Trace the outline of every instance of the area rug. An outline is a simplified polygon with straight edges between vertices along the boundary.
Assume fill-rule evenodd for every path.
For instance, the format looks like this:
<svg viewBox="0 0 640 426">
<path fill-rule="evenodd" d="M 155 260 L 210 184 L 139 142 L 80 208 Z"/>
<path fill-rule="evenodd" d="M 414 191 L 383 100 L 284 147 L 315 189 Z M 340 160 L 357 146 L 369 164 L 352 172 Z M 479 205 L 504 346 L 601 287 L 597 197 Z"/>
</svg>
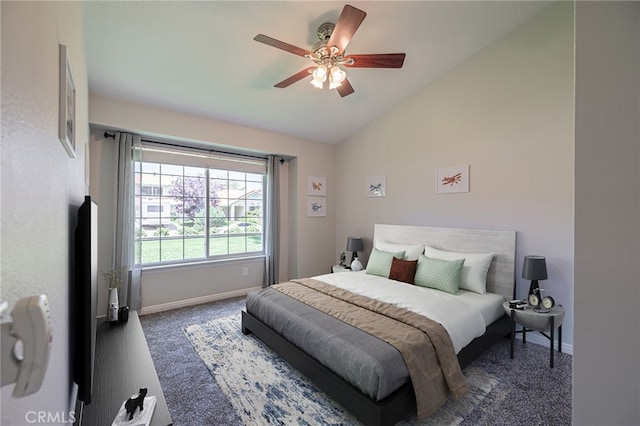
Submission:
<svg viewBox="0 0 640 426">
<path fill-rule="evenodd" d="M 242 335 L 240 315 L 233 315 L 204 323 L 185 327 L 184 332 L 220 388 L 224 393 L 245 425 L 360 425 L 359 421 L 347 412 L 338 404 L 317 388 L 307 379 L 253 335 Z M 433 416 L 419 422 L 414 415 L 398 424 L 405 426 L 426 426 L 457 425 L 487 396 L 499 381 L 480 368 L 468 367 L 464 372 L 471 391 L 459 401 L 448 400 Z"/>
</svg>

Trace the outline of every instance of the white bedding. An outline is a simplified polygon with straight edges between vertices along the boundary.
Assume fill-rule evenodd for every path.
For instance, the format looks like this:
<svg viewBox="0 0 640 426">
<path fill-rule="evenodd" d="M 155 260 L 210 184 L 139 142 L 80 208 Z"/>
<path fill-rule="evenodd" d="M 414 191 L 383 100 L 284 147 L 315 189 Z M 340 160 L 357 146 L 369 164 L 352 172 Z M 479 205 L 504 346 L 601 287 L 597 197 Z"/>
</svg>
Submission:
<svg viewBox="0 0 640 426">
<path fill-rule="evenodd" d="M 346 290 L 401 307 L 425 316 L 441 324 L 450 335 L 456 354 L 474 339 L 484 334 L 486 327 L 503 314 L 502 305 L 505 297 L 491 293 L 479 294 L 462 290 L 456 295 L 429 288 L 412 285 L 395 281 L 382 277 L 368 274 L 364 271 L 335 273 L 317 276 L 313 278 Z"/>
</svg>

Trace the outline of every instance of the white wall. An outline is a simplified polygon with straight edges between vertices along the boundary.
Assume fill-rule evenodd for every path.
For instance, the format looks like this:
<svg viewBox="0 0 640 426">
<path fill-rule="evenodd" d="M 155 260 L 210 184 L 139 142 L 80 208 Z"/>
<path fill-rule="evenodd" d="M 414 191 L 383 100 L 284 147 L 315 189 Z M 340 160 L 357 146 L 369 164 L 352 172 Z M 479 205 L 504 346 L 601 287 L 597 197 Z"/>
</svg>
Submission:
<svg viewBox="0 0 640 426">
<path fill-rule="evenodd" d="M 10 310 L 19 298 L 43 293 L 48 296 L 53 333 L 52 348 L 48 367 L 42 388 L 36 394 L 18 399 L 12 397 L 13 384 L 1 388 L 2 407 L 0 423 L 8 425 L 26 425 L 34 412 L 43 411 L 61 420 L 70 418 L 71 391 L 69 303 L 72 274 L 71 245 L 77 218 L 77 207 L 82 203 L 85 192 L 85 144 L 88 140 L 87 101 L 87 83 L 82 28 L 81 4 L 74 2 L 3 2 L 1 6 L 2 29 L 2 88 L 1 199 L 0 221 L 2 232 L 1 282 L 2 298 L 10 303 Z M 70 159 L 58 138 L 58 55 L 60 43 L 67 45 L 76 90 L 77 158 Z"/>
<path fill-rule="evenodd" d="M 554 7 L 466 61 L 340 145 L 338 155 L 338 180 L 343 183 L 338 192 L 337 213 L 336 250 L 343 249 L 348 235 L 361 235 L 366 238 L 364 258 L 371 249 L 374 223 L 385 223 L 487 229 L 517 230 L 516 271 L 519 297 L 525 297 L 530 283 L 520 279 L 524 254 L 546 255 L 549 279 L 541 283 L 567 311 L 563 329 L 563 340 L 570 345 L 573 339 L 573 15 L 571 3 L 563 3 Z M 459 194 L 435 194 L 435 169 L 470 164 L 470 192 Z M 383 198 L 364 198 L 364 184 L 366 176 L 386 175 L 388 195 Z"/>
<path fill-rule="evenodd" d="M 640 2 L 576 2 L 576 111 L 575 130 L 576 160 L 575 211 L 575 343 L 573 399 L 573 424 L 578 425 L 640 425 L 640 248 Z"/>
<path fill-rule="evenodd" d="M 283 262 L 281 266 L 281 280 L 304 276 L 310 276 L 328 272 L 336 259 L 334 234 L 335 224 L 335 198 L 337 183 L 335 179 L 335 146 L 303 140 L 284 135 L 229 123 L 176 113 L 98 96 L 90 96 L 90 122 L 94 128 L 122 129 L 149 136 L 215 144 L 222 147 L 239 148 L 255 152 L 280 154 L 294 158 L 284 168 L 282 183 L 287 192 L 283 194 L 282 207 L 284 211 L 283 224 Z M 143 271 L 143 311 L 156 310 L 159 306 L 174 307 L 179 300 L 189 303 L 193 299 L 206 300 L 214 295 L 227 294 L 235 290 L 259 287 L 262 282 L 262 265 L 254 260 L 211 265 L 207 268 L 197 267 L 191 269 L 182 267 L 168 275 Z M 101 210 L 112 210 L 109 199 L 113 190 L 112 161 L 109 145 L 111 139 L 104 140 L 102 132 L 94 131 L 92 135 L 92 160 L 93 169 L 91 193 L 98 201 Z M 307 176 L 323 176 L 327 178 L 327 216 L 323 218 L 307 218 L 306 213 L 306 188 Z M 104 264 L 110 262 L 110 254 L 105 254 L 105 248 L 101 254 Z M 249 277 L 243 277 L 241 273 L 243 267 L 249 267 Z M 99 300 L 106 301 L 106 289 L 102 289 Z M 179 293 L 176 287 L 176 282 L 183 283 Z"/>
<path fill-rule="evenodd" d="M 573 138 L 566 102 L 572 102 L 571 50 L 569 6 L 563 5 L 477 55 L 408 101 L 337 148 L 322 146 L 267 132 L 125 104 L 103 98 L 92 100 L 92 120 L 113 127 L 220 143 L 292 155 L 289 203 L 292 217 L 289 277 L 323 273 L 344 246 L 347 235 L 361 234 L 370 238 L 374 222 L 517 229 L 519 261 L 525 253 L 538 252 L 547 256 L 550 276 L 548 286 L 571 313 L 575 274 L 574 424 L 640 424 L 640 327 L 639 226 L 639 98 L 640 15 L 637 3 L 576 3 L 576 35 L 575 220 L 573 214 Z M 2 34 L 2 127 L 0 196 L 2 299 L 14 304 L 21 297 L 41 293 L 49 295 L 54 336 L 50 365 L 41 392 L 19 400 L 11 397 L 12 386 L 3 386 L 1 424 L 24 424 L 27 411 L 65 412 L 69 405 L 68 292 L 71 274 L 69 254 L 76 209 L 84 194 L 84 167 L 87 114 L 86 84 L 80 4 L 69 2 L 1 2 Z M 58 79 L 58 43 L 67 44 L 77 92 L 78 159 L 69 159 L 57 139 Z M 433 168 L 471 163 L 471 191 L 468 195 L 433 195 Z M 304 203 L 306 175 L 327 176 L 329 213 L 326 219 L 306 219 Z M 387 174 L 389 195 L 382 199 L 364 199 L 364 177 Z M 528 284 L 518 278 L 521 295 Z"/>
</svg>

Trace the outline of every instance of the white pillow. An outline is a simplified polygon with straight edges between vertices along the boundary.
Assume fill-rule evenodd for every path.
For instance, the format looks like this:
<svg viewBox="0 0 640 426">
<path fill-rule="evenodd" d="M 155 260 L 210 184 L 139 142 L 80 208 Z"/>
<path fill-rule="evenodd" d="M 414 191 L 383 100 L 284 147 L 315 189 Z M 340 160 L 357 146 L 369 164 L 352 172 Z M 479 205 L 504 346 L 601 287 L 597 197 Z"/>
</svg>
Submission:
<svg viewBox="0 0 640 426">
<path fill-rule="evenodd" d="M 384 242 L 376 240 L 374 243 L 374 247 L 382 251 L 393 252 L 405 251 L 404 260 L 418 260 L 420 254 L 423 254 L 424 249 L 424 245 L 414 245 L 400 244 Z"/>
<path fill-rule="evenodd" d="M 440 250 L 429 246 L 425 246 L 424 256 L 438 259 L 449 260 L 465 259 L 462 269 L 459 288 L 482 294 L 486 293 L 486 277 L 494 255 L 493 253 L 471 253 L 455 252 Z"/>
</svg>

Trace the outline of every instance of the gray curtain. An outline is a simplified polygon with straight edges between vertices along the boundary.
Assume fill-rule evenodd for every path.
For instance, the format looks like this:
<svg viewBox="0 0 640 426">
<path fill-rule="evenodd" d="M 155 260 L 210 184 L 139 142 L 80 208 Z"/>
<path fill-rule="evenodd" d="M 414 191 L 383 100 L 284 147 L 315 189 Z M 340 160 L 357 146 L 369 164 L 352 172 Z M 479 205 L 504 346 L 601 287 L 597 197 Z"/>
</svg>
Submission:
<svg viewBox="0 0 640 426">
<path fill-rule="evenodd" d="M 135 162 L 140 160 L 141 136 L 116 131 L 115 138 L 116 147 L 115 152 L 117 163 L 115 212 L 115 225 L 113 261 L 115 269 L 126 268 L 128 272 L 128 283 L 120 288 L 119 293 L 120 306 L 129 306 L 130 310 L 139 310 L 141 306 L 141 288 L 140 281 L 141 275 L 140 246 L 136 248 L 134 238 L 135 234 L 134 217 L 135 202 L 134 197 L 134 182 Z"/>
<path fill-rule="evenodd" d="M 267 161 L 266 189 L 264 198 L 265 202 L 265 226 L 264 230 L 265 240 L 265 270 L 263 288 L 278 283 L 279 277 L 279 261 L 280 243 L 279 239 L 280 223 L 280 207 L 279 203 L 280 195 L 280 168 L 283 161 L 279 156 L 269 155 Z"/>
</svg>

